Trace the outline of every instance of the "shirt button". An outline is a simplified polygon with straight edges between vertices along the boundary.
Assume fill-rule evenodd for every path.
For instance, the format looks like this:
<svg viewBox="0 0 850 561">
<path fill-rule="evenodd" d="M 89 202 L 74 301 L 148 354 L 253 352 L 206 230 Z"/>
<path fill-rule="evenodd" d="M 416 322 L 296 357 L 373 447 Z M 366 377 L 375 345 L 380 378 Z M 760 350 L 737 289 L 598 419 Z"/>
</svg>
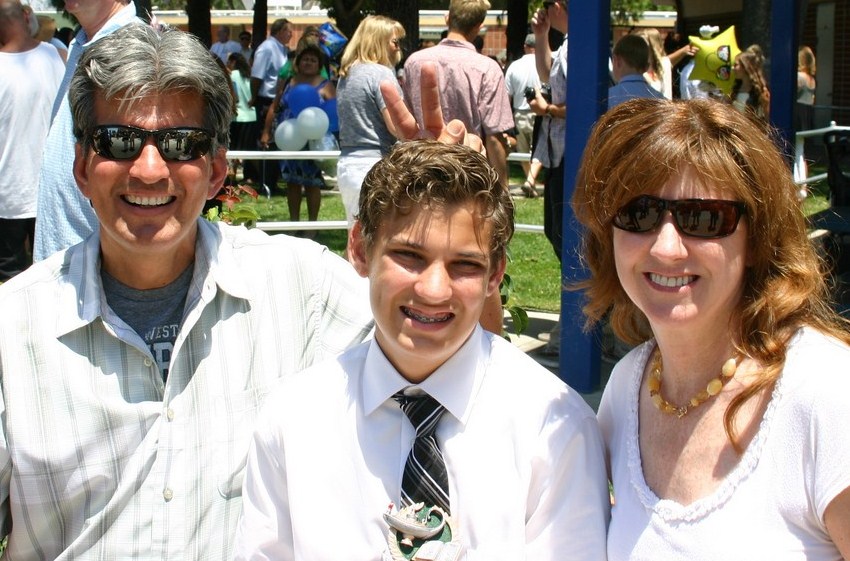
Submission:
<svg viewBox="0 0 850 561">
<path fill-rule="evenodd" d="M 151 367 L 153 363 L 151 359 L 149 358 L 145 358 L 144 361 L 144 365 L 147 367 Z"/>
<path fill-rule="evenodd" d="M 173 497 L 173 492 L 171 489 L 167 488 L 163 491 L 163 497 L 166 501 L 170 501 Z"/>
<path fill-rule="evenodd" d="M 166 412 L 166 416 L 168 420 L 169 421 L 173 421 L 175 414 L 173 410 L 174 409 L 168 408 Z"/>
</svg>

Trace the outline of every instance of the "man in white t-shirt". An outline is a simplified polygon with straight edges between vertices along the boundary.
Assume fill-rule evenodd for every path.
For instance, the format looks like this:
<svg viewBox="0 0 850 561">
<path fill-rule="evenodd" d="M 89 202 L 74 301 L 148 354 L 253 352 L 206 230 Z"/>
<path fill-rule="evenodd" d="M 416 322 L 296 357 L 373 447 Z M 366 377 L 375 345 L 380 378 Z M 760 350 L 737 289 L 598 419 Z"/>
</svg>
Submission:
<svg viewBox="0 0 850 561">
<path fill-rule="evenodd" d="M 19 0 L 0 0 L 0 117 L 0 281 L 7 280 L 28 267 L 33 260 L 29 250 L 34 235 L 38 178 L 43 149 L 50 123 L 50 111 L 64 73 L 64 63 L 54 47 L 30 35 L 30 22 L 36 19 L 31 11 L 25 12 Z"/>
<path fill-rule="evenodd" d="M 530 152 L 533 142 L 533 133 L 535 116 L 530 107 L 528 100 L 529 95 L 541 88 L 537 70 L 535 53 L 536 39 L 534 34 L 527 34 L 524 43 L 524 55 L 509 65 L 506 72 L 505 81 L 511 100 L 516 131 L 516 151 L 521 153 Z M 539 159 L 533 159 L 529 162 L 522 162 L 522 166 L 526 176 L 526 181 L 523 185 L 523 192 L 530 197 L 536 197 L 538 193 L 535 186 L 536 178 L 542 166 Z"/>
<path fill-rule="evenodd" d="M 274 101 L 278 76 L 280 70 L 288 60 L 290 51 L 288 44 L 292 37 L 292 23 L 286 19 L 277 19 L 272 23 L 269 37 L 259 45 L 254 53 L 254 58 L 251 71 L 251 82 L 252 98 L 251 103 L 255 108 L 258 122 L 264 122 L 269 107 Z M 276 186 L 279 170 L 277 162 L 269 160 L 262 163 L 262 177 L 265 185 L 272 187 Z"/>
<path fill-rule="evenodd" d="M 230 29 L 226 26 L 219 26 L 217 33 L 217 41 L 210 47 L 210 51 L 221 59 L 226 65 L 229 53 L 241 52 L 242 48 L 240 43 L 231 39 L 230 38 Z"/>
</svg>

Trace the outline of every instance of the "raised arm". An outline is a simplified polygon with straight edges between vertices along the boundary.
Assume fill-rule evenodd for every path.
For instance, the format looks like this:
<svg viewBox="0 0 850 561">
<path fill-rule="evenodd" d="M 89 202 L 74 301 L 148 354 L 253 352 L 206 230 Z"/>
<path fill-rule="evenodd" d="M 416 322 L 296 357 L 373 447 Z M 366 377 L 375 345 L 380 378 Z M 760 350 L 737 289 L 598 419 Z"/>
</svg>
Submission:
<svg viewBox="0 0 850 561">
<path fill-rule="evenodd" d="M 548 12 L 544 9 L 540 9 L 532 16 L 531 23 L 532 31 L 535 36 L 535 61 L 539 79 L 543 83 L 549 83 L 552 64 L 552 52 L 549 43 L 549 31 L 551 26 L 549 21 Z"/>
</svg>

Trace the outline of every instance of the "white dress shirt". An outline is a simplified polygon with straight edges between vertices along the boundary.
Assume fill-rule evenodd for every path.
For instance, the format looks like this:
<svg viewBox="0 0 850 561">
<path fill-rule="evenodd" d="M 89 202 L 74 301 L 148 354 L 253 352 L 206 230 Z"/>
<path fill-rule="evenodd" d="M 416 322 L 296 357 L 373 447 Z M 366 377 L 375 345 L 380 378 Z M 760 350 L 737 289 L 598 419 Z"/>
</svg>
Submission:
<svg viewBox="0 0 850 561">
<path fill-rule="evenodd" d="M 447 465 L 452 514 L 468 560 L 605 560 L 605 534 L 610 506 L 600 433 L 592 411 L 576 392 L 503 339 L 478 328 L 461 349 L 418 387 L 437 399 L 446 409 L 435 432 Z M 399 504 L 403 467 L 415 436 L 413 428 L 391 395 L 410 385 L 387 360 L 374 340 L 352 349 L 338 358 L 287 378 L 271 396 L 260 418 L 249 456 L 235 558 L 308 561 L 381 560 L 387 545 L 387 526 L 382 517 L 390 502 Z"/>
</svg>

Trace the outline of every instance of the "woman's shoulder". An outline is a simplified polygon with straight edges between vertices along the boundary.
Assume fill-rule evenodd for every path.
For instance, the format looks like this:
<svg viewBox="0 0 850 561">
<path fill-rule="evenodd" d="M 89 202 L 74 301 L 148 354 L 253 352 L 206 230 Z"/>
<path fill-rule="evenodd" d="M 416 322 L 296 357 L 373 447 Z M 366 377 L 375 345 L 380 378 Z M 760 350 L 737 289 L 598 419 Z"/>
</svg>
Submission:
<svg viewBox="0 0 850 561">
<path fill-rule="evenodd" d="M 850 405 L 850 347 L 844 342 L 812 328 L 804 327 L 795 334 L 789 344 L 781 384 L 788 391 L 799 394 L 801 398 L 807 401 L 819 401 L 839 397 Z"/>
<path fill-rule="evenodd" d="M 788 360 L 804 358 L 804 360 L 822 364 L 835 364 L 835 359 L 841 359 L 850 360 L 850 345 L 832 336 L 811 327 L 803 327 L 794 335 L 789 343 Z M 844 362 L 845 366 L 850 363 Z"/>
</svg>

